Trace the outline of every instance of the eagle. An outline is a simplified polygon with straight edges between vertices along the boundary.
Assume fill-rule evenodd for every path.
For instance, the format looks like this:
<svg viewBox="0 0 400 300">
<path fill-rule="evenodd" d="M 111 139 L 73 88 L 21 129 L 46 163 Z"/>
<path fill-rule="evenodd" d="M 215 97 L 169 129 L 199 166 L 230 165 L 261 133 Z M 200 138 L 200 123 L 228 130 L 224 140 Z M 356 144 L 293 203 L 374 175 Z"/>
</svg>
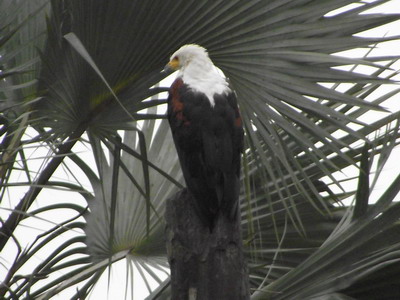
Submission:
<svg viewBox="0 0 400 300">
<path fill-rule="evenodd" d="M 208 54 L 206 49 L 196 44 L 189 44 L 183 46 L 172 55 L 164 70 L 169 72 L 178 71 L 177 76 L 169 89 L 168 104 L 168 120 L 188 191 L 192 196 L 194 209 L 202 222 L 212 230 L 218 217 L 223 215 L 234 221 L 238 215 L 238 204 L 240 181 L 240 166 L 244 135 L 241 116 L 239 112 L 236 95 L 221 71 L 215 67 Z"/>
</svg>

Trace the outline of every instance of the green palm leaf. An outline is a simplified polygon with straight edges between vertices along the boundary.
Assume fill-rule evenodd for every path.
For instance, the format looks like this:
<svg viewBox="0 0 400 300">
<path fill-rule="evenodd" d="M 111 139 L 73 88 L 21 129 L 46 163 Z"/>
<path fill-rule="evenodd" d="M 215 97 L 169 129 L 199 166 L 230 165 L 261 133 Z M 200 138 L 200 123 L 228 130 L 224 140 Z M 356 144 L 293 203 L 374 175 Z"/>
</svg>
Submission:
<svg viewBox="0 0 400 300">
<path fill-rule="evenodd" d="M 246 131 L 246 145 L 241 202 L 244 237 L 250 270 L 250 281 L 254 298 L 289 299 L 293 298 L 346 299 L 366 294 L 361 283 L 376 279 L 380 290 L 385 289 L 383 269 L 397 274 L 398 249 L 396 235 L 399 216 L 398 205 L 392 201 L 398 192 L 397 180 L 375 204 L 369 203 L 366 161 L 378 156 L 377 177 L 398 141 L 398 112 L 388 112 L 383 109 L 398 93 L 399 89 L 379 94 L 381 88 L 396 76 L 395 67 L 396 53 L 374 58 L 375 45 L 398 37 L 361 37 L 359 33 L 400 19 L 396 14 L 370 14 L 367 10 L 389 2 L 384 0 L 370 2 L 329 0 L 219 1 L 93 1 L 49 1 L 8 1 L 0 2 L 0 46 L 1 62 L 0 85 L 2 147 L 10 154 L 2 155 L 1 207 L 6 208 L 7 193 L 16 187 L 25 187 L 25 197 L 11 202 L 11 210 L 2 221 L 0 247 L 4 252 L 11 243 L 18 249 L 16 258 L 8 265 L 1 293 L 6 299 L 26 297 L 44 298 L 73 290 L 72 300 L 88 296 L 101 276 L 115 261 L 126 258 L 132 268 L 136 268 L 145 280 L 154 280 L 161 286 L 149 298 L 168 296 L 168 279 L 161 284 L 166 262 L 162 218 L 165 200 L 182 187 L 183 181 L 164 113 L 166 87 L 158 83 L 167 75 L 159 73 L 172 52 L 185 43 L 197 43 L 207 48 L 213 61 L 229 78 L 237 93 Z M 65 209 L 73 214 L 48 227 L 29 244 L 14 231 L 34 219 L 39 220 Z M 344 188 L 334 173 L 357 165 L 362 160 L 358 192 Z M 63 189 L 78 197 L 42 206 L 40 190 Z M 39 159 L 44 168 L 33 167 L 31 148 L 44 148 L 47 154 Z M 358 58 L 343 57 L 335 53 L 364 47 Z M 50 254 L 36 267 L 28 267 L 41 250 Z M 340 201 L 356 194 L 355 206 L 345 208 Z M 92 165 L 79 153 L 82 146 L 91 151 Z M 371 110 L 381 111 L 380 119 L 373 122 L 367 118 Z M 369 67 L 369 74 L 359 74 L 356 67 Z M 362 147 L 366 142 L 371 149 L 368 156 Z M 351 9 L 340 9 L 352 3 Z M 86 175 L 83 180 L 75 172 Z M 377 180 L 371 180 L 370 190 Z"/>
</svg>

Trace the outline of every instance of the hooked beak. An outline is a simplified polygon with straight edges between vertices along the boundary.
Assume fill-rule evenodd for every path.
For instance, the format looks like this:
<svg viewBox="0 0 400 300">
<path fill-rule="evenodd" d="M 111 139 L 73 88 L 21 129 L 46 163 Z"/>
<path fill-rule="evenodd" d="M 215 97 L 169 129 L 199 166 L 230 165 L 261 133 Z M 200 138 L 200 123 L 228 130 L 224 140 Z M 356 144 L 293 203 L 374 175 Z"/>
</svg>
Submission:
<svg viewBox="0 0 400 300">
<path fill-rule="evenodd" d="M 169 62 L 168 64 L 166 64 L 164 68 L 161 72 L 161 73 L 165 73 L 168 74 L 173 72 L 174 71 L 175 71 L 171 66 Z"/>
<path fill-rule="evenodd" d="M 170 60 L 166 66 L 164 68 L 162 72 L 168 74 L 173 72 L 179 69 L 180 66 L 179 61 L 177 58 L 173 58 L 175 59 Z"/>
</svg>

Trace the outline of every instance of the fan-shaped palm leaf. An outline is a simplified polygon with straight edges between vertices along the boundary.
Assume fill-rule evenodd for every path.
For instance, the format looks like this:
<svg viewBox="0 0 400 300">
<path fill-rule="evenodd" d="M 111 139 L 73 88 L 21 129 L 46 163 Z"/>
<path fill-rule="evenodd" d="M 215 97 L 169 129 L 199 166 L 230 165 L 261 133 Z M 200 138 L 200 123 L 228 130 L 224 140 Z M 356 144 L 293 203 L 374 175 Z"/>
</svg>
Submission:
<svg viewBox="0 0 400 300">
<path fill-rule="evenodd" d="M 394 235 L 398 218 L 397 206 L 390 204 L 397 189 L 393 188 L 372 208 L 366 209 L 364 196 L 358 196 L 355 215 L 367 218 L 361 221 L 334 203 L 354 191 L 346 191 L 333 197 L 330 187 L 341 185 L 332 173 L 361 161 L 362 144 L 369 141 L 377 148 L 370 156 L 381 154 L 381 166 L 398 141 L 397 126 L 386 135 L 378 134 L 382 127 L 389 126 L 399 117 L 398 113 L 389 113 L 376 123 L 365 125 L 365 114 L 371 110 L 381 110 L 387 100 L 397 94 L 398 90 L 375 97 L 370 97 L 396 74 L 389 70 L 396 56 L 345 58 L 334 53 L 362 47 L 372 49 L 374 44 L 396 38 L 364 38 L 355 34 L 399 19 L 399 15 L 365 14 L 367 10 L 389 1 L 379 0 L 369 3 L 362 1 L 273 0 L 228 1 L 95 1 L 53 0 L 51 6 L 46 44 L 40 56 L 32 52 L 30 40 L 22 29 L 26 19 L 42 25 L 45 1 L 34 1 L 22 21 L 4 23 L 12 25 L 1 41 L 2 59 L 7 57 L 6 86 L 0 95 L 11 108 L 17 91 L 28 97 L 34 89 L 40 98 L 34 106 L 18 107 L 16 119 L 24 120 L 22 130 L 29 123 L 40 135 L 22 144 L 20 154 L 23 160 L 28 146 L 39 140 L 51 153 L 44 160 L 45 166 L 37 175 L 24 163 L 22 169 L 27 175 L 28 191 L 2 226 L 1 250 L 10 238 L 19 246 L 19 239 L 11 235 L 20 222 L 70 205 L 64 200 L 59 206 L 46 206 L 33 212 L 30 207 L 43 187 L 62 187 L 84 196 L 88 204 L 72 206 L 75 216 L 46 231 L 29 247 L 21 247 L 7 274 L 2 294 L 11 299 L 15 296 L 46 297 L 56 294 L 73 285 L 81 288 L 74 298 L 89 294 L 100 276 L 113 261 L 126 257 L 147 274 L 158 279 L 148 266 L 165 266 L 165 253 L 162 238 L 163 227 L 161 219 L 165 199 L 176 191 L 182 181 L 177 160 L 168 131 L 162 110 L 152 108 L 166 102 L 162 93 L 156 98 L 148 98 L 167 90 L 156 85 L 165 75 L 160 73 L 170 54 L 184 43 L 199 43 L 208 49 L 213 60 L 230 79 L 237 93 L 246 131 L 246 148 L 242 201 L 243 224 L 251 272 L 251 287 L 261 289 L 253 297 L 292 297 L 298 293 L 305 297 L 343 297 L 357 293 L 351 286 L 332 280 L 339 271 L 337 262 L 349 253 L 349 283 L 375 276 L 374 271 L 391 263 L 397 252 Z M 88 177 L 91 188 L 70 180 L 62 183 L 50 180 L 60 165 L 70 169 L 70 162 L 64 162 L 64 157 L 70 157 Z M 41 264 L 22 277 L 22 268 L 39 250 L 50 246 L 53 238 L 74 233 Z M 97 169 L 93 169 L 74 153 L 77 141 L 83 141 L 87 132 Z M 372 68 L 370 75 L 338 68 L 344 65 L 363 65 Z M 4 1 L 11 16 L 19 15 L 18 7 Z M 355 4 L 352 9 L 331 12 L 349 4 Z M 83 227 L 82 213 L 85 217 L 85 232 L 70 230 Z M 362 261 L 362 255 L 372 255 L 372 261 Z M 22 58 L 15 64 L 10 63 L 20 52 Z M 381 232 L 374 231 L 374 225 L 385 225 Z M 10 43 L 19 35 L 24 43 Z M 32 65 L 34 72 L 20 74 Z M 350 83 L 349 89 L 343 89 L 340 83 Z M 381 246 L 375 247 L 369 241 L 379 242 Z M 4 191 L 11 186 L 11 182 L 3 185 Z M 58 270 L 68 270 L 60 277 Z M 329 276 L 322 266 L 332 271 Z M 317 285 L 313 276 L 321 278 Z M 41 32 L 43 25 L 37 27 L 37 33 Z M 325 184 L 330 177 L 331 186 Z"/>
</svg>

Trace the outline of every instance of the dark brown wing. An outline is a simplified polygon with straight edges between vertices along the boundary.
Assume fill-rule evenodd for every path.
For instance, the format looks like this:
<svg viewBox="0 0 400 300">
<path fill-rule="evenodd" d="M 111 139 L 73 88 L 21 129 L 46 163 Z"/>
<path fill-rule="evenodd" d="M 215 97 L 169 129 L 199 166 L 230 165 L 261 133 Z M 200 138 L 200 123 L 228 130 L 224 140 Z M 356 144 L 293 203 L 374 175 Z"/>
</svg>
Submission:
<svg viewBox="0 0 400 300">
<path fill-rule="evenodd" d="M 234 93 L 215 95 L 215 106 L 211 107 L 209 100 L 204 94 L 192 91 L 179 77 L 171 86 L 168 101 L 168 117 L 187 187 L 195 199 L 194 205 L 200 217 L 208 226 L 212 227 L 217 215 L 221 212 L 232 218 L 236 216 L 239 188 L 240 164 L 240 155 L 243 148 L 243 131 Z"/>
</svg>

